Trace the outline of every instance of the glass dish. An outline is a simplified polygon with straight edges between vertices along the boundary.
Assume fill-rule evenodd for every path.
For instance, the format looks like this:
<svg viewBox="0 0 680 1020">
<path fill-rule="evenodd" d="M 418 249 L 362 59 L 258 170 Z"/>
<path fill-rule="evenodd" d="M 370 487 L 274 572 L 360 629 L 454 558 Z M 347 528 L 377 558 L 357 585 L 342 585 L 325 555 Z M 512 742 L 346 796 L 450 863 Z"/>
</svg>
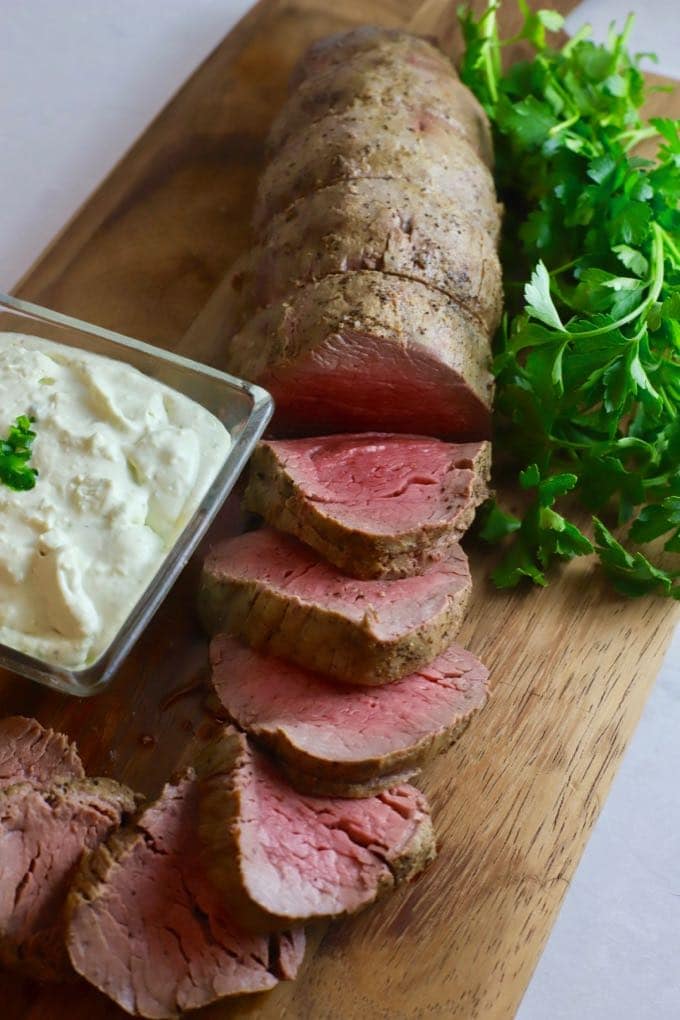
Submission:
<svg viewBox="0 0 680 1020">
<path fill-rule="evenodd" d="M 238 479 L 255 444 L 262 434 L 273 412 L 273 400 L 264 389 L 209 367 L 124 336 L 0 293 L 0 331 L 27 333 L 124 362 L 196 401 L 220 419 L 231 434 L 232 444 L 227 457 L 196 511 L 179 536 L 141 597 L 134 606 L 112 642 L 95 663 L 80 669 L 70 669 L 51 665 L 0 643 L 0 666 L 11 671 L 63 692 L 82 697 L 100 692 L 109 682 L 164 599 Z"/>
</svg>

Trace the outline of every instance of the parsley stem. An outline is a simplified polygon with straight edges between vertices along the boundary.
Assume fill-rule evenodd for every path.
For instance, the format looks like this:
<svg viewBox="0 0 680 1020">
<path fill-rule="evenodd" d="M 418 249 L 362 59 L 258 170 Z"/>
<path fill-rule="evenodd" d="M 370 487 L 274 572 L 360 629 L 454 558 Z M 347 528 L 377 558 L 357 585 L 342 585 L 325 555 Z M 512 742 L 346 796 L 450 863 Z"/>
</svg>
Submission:
<svg viewBox="0 0 680 1020">
<path fill-rule="evenodd" d="M 496 5 L 491 5 L 488 10 L 487 15 L 483 20 L 483 35 L 484 39 L 483 48 L 485 73 L 487 84 L 492 102 L 496 104 L 498 100 L 497 78 L 498 74 L 498 39 L 496 23 Z"/>
<path fill-rule="evenodd" d="M 676 265 L 680 265 L 680 251 L 667 231 L 662 229 L 662 233 L 664 238 L 664 242 L 666 247 L 670 253 L 672 258 Z"/>
<path fill-rule="evenodd" d="M 651 126 L 643 128 L 633 129 L 621 133 L 618 137 L 619 141 L 624 143 L 624 148 L 626 152 L 633 148 L 642 141 L 646 139 L 659 135 L 657 129 Z"/>
<path fill-rule="evenodd" d="M 565 130 L 570 127 L 580 119 L 580 115 L 577 113 L 571 117 L 564 121 L 557 124 L 550 128 L 548 132 L 549 136 L 553 137 L 563 130 Z"/>
<path fill-rule="evenodd" d="M 652 251 L 652 259 L 653 273 L 649 279 L 650 290 L 646 299 L 638 306 L 629 313 L 614 322 L 592 330 L 571 332 L 573 336 L 583 339 L 603 335 L 618 329 L 642 315 L 646 312 L 657 299 L 663 287 L 664 275 L 663 244 L 662 230 L 657 223 L 652 223 L 652 229 L 654 236 Z"/>
</svg>

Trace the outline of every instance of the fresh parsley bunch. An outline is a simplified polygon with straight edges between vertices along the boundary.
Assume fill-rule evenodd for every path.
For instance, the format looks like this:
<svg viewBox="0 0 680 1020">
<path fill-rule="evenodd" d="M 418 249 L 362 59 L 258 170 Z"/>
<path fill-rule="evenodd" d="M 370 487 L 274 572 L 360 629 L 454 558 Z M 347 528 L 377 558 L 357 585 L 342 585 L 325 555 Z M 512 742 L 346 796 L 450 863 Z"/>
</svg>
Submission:
<svg viewBox="0 0 680 1020">
<path fill-rule="evenodd" d="M 33 419 L 26 415 L 20 415 L 9 429 L 7 439 L 0 439 L 0 482 L 15 490 L 24 491 L 32 489 L 36 483 L 38 471 L 28 465 L 32 452 L 32 446 L 37 434 L 31 429 Z"/>
<path fill-rule="evenodd" d="M 563 18 L 554 11 L 532 11 L 520 0 L 524 23 L 519 35 L 501 42 L 495 21 L 499 4 L 493 0 L 478 20 L 466 9 L 458 10 L 466 45 L 460 75 L 484 105 L 495 131 L 497 187 L 506 208 L 501 254 L 504 267 L 507 311 L 496 345 L 496 459 L 520 470 L 519 481 L 530 502 L 522 519 L 504 512 L 495 502 L 488 506 L 481 535 L 491 542 L 507 540 L 505 556 L 492 576 L 499 587 L 514 587 L 524 576 L 543 586 L 550 563 L 595 551 L 618 591 L 635 596 L 654 591 L 680 598 L 680 572 L 654 563 L 638 547 L 658 539 L 669 554 L 680 551 L 680 122 L 666 118 L 644 123 L 639 113 L 647 92 L 639 61 L 626 50 L 631 18 L 619 35 L 612 29 L 604 46 L 591 42 L 587 26 L 560 48 L 548 46 L 545 32 L 560 29 Z M 532 46 L 534 57 L 502 70 L 502 48 L 523 38 Z M 565 509 L 576 501 L 593 513 L 594 543 L 567 517 Z M 639 141 L 656 137 L 658 154 L 652 162 L 633 154 Z M 622 526 L 619 542 L 599 517 Z"/>
</svg>

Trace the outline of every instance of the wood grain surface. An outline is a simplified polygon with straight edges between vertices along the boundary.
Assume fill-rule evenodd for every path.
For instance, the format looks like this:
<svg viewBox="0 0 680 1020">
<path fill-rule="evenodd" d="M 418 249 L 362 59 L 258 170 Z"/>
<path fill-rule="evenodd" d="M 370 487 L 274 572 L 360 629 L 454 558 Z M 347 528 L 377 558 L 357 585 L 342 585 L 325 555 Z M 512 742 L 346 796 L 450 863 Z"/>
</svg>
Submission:
<svg viewBox="0 0 680 1020">
<path fill-rule="evenodd" d="M 547 591 L 497 592 L 488 584 L 489 554 L 470 544 L 476 594 L 460 640 L 488 662 L 496 685 L 492 702 L 456 746 L 429 768 L 421 783 L 432 800 L 440 846 L 439 859 L 420 880 L 357 919 L 310 932 L 310 948 L 298 980 L 261 995 L 209 1008 L 198 1017 L 309 1020 L 508 1020 L 512 1018 L 553 923 L 561 901 L 657 673 L 680 610 L 661 600 L 623 601 L 607 591 L 588 560 L 571 564 Z M 219 284 L 231 262 L 250 242 L 248 218 L 267 127 L 282 101 L 291 64 L 311 39 L 363 20 L 403 26 L 415 18 L 419 28 L 454 42 L 454 5 L 430 0 L 421 8 L 407 0 L 262 0 L 203 64 L 18 286 L 19 295 L 219 365 L 225 308 Z M 77 739 L 90 772 L 111 775 L 153 795 L 193 742 L 201 743 L 211 725 L 204 706 L 206 645 L 193 616 L 197 555 L 107 693 L 85 703 L 57 695 L 8 674 L 0 674 L 0 712 L 29 714 Z M 52 989 L 5 977 L 0 980 L 3 1014 L 10 1020 L 115 1020 L 125 1014 L 82 983 Z M 211 534 L 211 539 L 240 527 L 238 499 L 231 500 Z M 677 111 L 677 98 L 656 96 L 656 110 Z M 501 11 L 507 27 L 514 15 L 514 4 Z"/>
</svg>

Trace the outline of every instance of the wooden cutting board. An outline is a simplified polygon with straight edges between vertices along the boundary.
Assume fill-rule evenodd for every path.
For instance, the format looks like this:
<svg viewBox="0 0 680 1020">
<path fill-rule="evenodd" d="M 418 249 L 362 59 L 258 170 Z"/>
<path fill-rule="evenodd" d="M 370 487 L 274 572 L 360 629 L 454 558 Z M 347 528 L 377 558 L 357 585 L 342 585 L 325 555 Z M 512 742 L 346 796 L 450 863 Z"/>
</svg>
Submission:
<svg viewBox="0 0 680 1020">
<path fill-rule="evenodd" d="M 680 609 L 661 600 L 623 601 L 607 590 L 588 561 L 573 563 L 545 591 L 495 592 L 487 580 L 490 558 L 483 550 L 470 545 L 476 595 L 460 639 L 490 665 L 495 682 L 494 700 L 458 745 L 429 768 L 421 783 L 432 799 L 441 850 L 437 862 L 419 881 L 355 920 L 315 930 L 300 978 L 270 993 L 210 1008 L 201 1017 L 307 1020 L 509 1020 L 515 1012 L 659 668 Z M 19 295 L 164 346 L 220 362 L 220 281 L 233 258 L 249 244 L 248 216 L 268 125 L 282 101 L 291 64 L 311 39 L 364 20 L 401 27 L 416 13 L 420 28 L 454 40 L 454 4 L 431 0 L 420 10 L 406 0 L 262 0 L 203 64 L 18 286 Z M 112 775 L 153 795 L 192 741 L 200 742 L 210 722 L 203 706 L 206 646 L 193 616 L 198 556 L 183 576 L 107 693 L 85 702 L 54 694 L 8 674 L 0 674 L 0 712 L 29 714 L 77 739 L 90 773 Z M 50 990 L 4 977 L 0 983 L 3 1014 L 12 1020 L 114 1020 L 124 1014 L 84 984 Z M 211 536 L 239 527 L 238 500 L 231 500 Z M 676 98 L 656 96 L 656 111 L 678 111 Z M 514 3 L 501 12 L 507 29 L 514 15 Z"/>
</svg>

